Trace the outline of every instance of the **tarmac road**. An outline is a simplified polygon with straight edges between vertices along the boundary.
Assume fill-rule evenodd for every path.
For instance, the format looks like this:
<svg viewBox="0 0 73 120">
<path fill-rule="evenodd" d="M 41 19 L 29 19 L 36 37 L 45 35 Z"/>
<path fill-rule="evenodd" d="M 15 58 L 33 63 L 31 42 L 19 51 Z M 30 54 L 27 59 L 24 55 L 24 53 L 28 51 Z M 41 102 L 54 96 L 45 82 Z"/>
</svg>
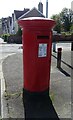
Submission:
<svg viewBox="0 0 73 120">
<path fill-rule="evenodd" d="M 51 71 L 50 88 L 50 92 L 53 100 L 52 100 L 57 113 L 58 114 L 60 118 L 71 118 L 71 76 L 67 76 L 63 73 L 59 71 L 56 67 L 56 58 L 55 59 L 52 55 L 52 61 L 51 66 L 52 64 Z M 23 69 L 22 68 L 22 53 L 18 53 L 18 54 L 13 55 L 5 59 L 3 63 L 3 70 L 4 76 L 6 80 L 7 84 L 7 89 L 9 93 L 10 94 L 14 94 L 21 91 L 23 86 L 23 80 L 22 75 L 23 77 L 22 73 Z M 10 97 L 8 100 L 10 111 L 9 113 L 11 117 L 22 118 L 20 117 L 24 118 L 24 111 L 22 101 L 21 94 L 18 98 L 17 96 L 19 95 L 15 95 L 15 96 Z M 70 55 L 71 55 L 69 50 L 65 51 L 63 51 L 63 60 L 64 62 L 69 64 L 70 66 L 71 64 L 71 59 Z M 71 75 L 71 68 L 70 68 L 66 65 L 63 63 L 62 62 L 62 67 L 65 71 Z M 56 53 L 52 53 L 55 55 L 56 56 Z M 16 116 L 15 114 L 16 112 Z"/>
<path fill-rule="evenodd" d="M 22 52 L 19 52 L 18 47 L 17 46 L 13 52 L 11 49 L 11 53 L 15 53 L 16 54 L 8 57 L 4 60 L 2 66 L 3 64 L 3 71 L 4 77 L 6 81 L 7 85 L 7 89 L 9 94 L 7 99 L 7 103 L 10 105 L 8 106 L 9 114 L 8 112 L 9 117 L 16 118 L 14 117 L 18 118 L 22 118 L 20 117 L 24 118 L 24 110 L 22 102 L 22 93 L 23 83 L 22 70 L 23 72 L 22 63 L 23 65 L 22 60 Z M 51 88 L 50 90 L 53 101 L 53 103 L 58 114 L 60 118 L 71 118 L 71 77 L 68 77 L 57 69 L 56 66 L 56 60 L 52 55 L 52 59 L 51 76 L 51 83 L 50 81 L 51 85 L 50 88 Z M 71 65 L 71 61 L 70 57 L 71 59 L 70 53 L 71 53 L 69 49 L 65 49 L 67 50 L 62 53 L 64 53 L 63 55 L 63 59 L 65 55 L 65 57 L 64 61 L 70 65 Z M 62 64 L 62 68 L 66 71 L 71 75 L 71 71 L 69 67 L 63 63 Z M 5 52 L 3 52 L 3 55 L 7 55 L 8 54 L 8 48 L 9 48 L 10 49 L 11 47 L 10 48 L 7 44 L 6 46 L 8 46 L 6 49 L 6 47 L 4 47 L 5 49 Z M 68 44 L 68 48 L 70 48 L 69 46 Z M 56 56 L 55 52 L 54 55 Z M 5 46 L 5 45 L 2 45 L 4 46 Z M 13 45 L 9 45 L 11 46 Z M 7 48 L 7 52 L 6 51 Z"/>
</svg>

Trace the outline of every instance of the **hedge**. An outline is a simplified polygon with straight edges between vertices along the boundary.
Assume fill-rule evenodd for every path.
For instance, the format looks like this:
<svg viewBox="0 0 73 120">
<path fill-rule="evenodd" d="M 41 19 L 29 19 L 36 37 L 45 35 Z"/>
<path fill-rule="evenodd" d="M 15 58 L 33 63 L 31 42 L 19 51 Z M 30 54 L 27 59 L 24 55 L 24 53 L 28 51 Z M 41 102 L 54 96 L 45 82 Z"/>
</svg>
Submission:
<svg viewBox="0 0 73 120">
<path fill-rule="evenodd" d="M 12 35 L 10 35 L 7 40 L 7 43 L 11 43 L 22 44 L 22 36 Z"/>
</svg>

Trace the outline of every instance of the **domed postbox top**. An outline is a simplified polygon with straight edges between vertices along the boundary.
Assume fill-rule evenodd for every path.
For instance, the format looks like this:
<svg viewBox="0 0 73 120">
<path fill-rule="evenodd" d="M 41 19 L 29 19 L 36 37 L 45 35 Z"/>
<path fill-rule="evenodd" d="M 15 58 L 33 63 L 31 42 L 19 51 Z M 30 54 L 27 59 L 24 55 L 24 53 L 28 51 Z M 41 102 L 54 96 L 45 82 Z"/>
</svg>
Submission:
<svg viewBox="0 0 73 120">
<path fill-rule="evenodd" d="M 26 28 L 31 27 L 33 27 L 38 28 L 36 27 L 40 28 L 39 27 L 43 28 L 47 27 L 45 28 L 51 29 L 55 26 L 56 22 L 54 20 L 46 18 L 38 17 L 28 17 L 30 18 L 26 18 L 19 20 L 18 19 L 18 24 L 23 28 L 28 27 Z"/>
</svg>

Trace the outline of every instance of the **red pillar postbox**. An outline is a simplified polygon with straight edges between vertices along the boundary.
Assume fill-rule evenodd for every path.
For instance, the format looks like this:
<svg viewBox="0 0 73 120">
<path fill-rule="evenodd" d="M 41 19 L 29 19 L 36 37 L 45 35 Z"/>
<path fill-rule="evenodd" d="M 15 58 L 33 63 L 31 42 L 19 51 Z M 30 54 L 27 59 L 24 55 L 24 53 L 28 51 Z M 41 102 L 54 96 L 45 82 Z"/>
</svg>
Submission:
<svg viewBox="0 0 73 120">
<path fill-rule="evenodd" d="M 45 18 L 37 18 L 31 17 L 33 18 L 26 18 L 18 21 L 19 25 L 23 28 L 22 36 L 23 48 L 23 70 L 24 80 L 24 84 L 23 88 L 27 91 L 32 92 L 42 92 L 49 89 L 50 75 L 50 70 L 51 56 L 51 52 L 52 36 L 52 32 L 51 30 L 54 25 L 55 25 L 55 21 L 54 20 L 50 20 Z"/>
</svg>

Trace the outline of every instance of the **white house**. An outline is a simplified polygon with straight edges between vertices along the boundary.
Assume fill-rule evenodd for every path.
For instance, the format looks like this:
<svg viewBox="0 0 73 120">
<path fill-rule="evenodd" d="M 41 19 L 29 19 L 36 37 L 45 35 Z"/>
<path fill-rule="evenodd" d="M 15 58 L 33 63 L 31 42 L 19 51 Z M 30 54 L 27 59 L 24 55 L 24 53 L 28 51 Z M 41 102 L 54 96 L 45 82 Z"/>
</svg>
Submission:
<svg viewBox="0 0 73 120">
<path fill-rule="evenodd" d="M 0 36 L 2 33 L 2 19 L 0 19 Z"/>
<path fill-rule="evenodd" d="M 43 14 L 43 4 L 40 2 L 39 1 L 38 8 L 37 10 L 35 7 L 30 10 L 31 9 L 25 8 L 23 9 L 25 10 L 14 10 L 14 12 L 11 17 L 3 18 L 2 19 L 2 26 L 3 34 L 9 34 L 7 33 L 12 34 L 16 34 L 18 30 L 19 27 L 18 22 L 19 19 L 30 17 L 45 17 Z"/>
<path fill-rule="evenodd" d="M 12 16 L 12 30 L 14 34 L 16 34 L 18 30 L 18 22 L 17 22 L 19 17 L 23 15 L 24 14 L 29 11 L 29 9 L 25 9 L 25 7 L 23 11 L 19 10 L 14 10 L 14 14 Z"/>
</svg>

